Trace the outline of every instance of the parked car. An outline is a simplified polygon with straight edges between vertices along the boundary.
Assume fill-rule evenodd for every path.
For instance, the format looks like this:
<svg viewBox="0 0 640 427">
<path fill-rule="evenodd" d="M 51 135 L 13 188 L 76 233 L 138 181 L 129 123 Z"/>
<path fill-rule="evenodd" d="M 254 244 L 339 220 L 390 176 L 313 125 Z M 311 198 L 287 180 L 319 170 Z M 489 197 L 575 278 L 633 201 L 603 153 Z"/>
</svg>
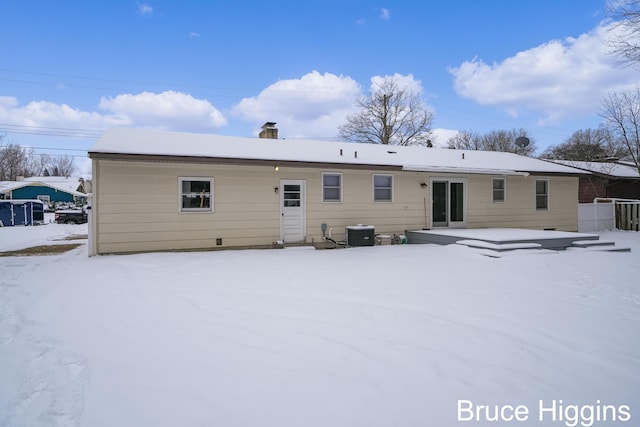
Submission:
<svg viewBox="0 0 640 427">
<path fill-rule="evenodd" d="M 55 212 L 54 217 L 55 222 L 59 224 L 80 224 L 87 223 L 88 219 L 88 215 L 85 209 L 84 208 L 80 209 L 71 209 L 59 210 Z"/>
</svg>

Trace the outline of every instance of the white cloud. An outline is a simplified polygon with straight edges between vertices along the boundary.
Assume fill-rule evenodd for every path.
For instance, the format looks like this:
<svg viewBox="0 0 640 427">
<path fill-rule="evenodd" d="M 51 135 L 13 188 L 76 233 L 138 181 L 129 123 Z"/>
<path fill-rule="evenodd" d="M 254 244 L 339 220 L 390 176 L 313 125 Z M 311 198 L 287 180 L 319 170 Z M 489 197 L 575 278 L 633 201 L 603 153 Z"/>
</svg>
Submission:
<svg viewBox="0 0 640 427">
<path fill-rule="evenodd" d="M 382 7 L 380 15 L 381 19 L 385 20 L 389 20 L 390 18 L 390 10 Z"/>
<path fill-rule="evenodd" d="M 144 3 L 142 4 L 138 4 L 138 14 L 142 16 L 151 15 L 153 12 L 153 7 L 148 4 Z"/>
<path fill-rule="evenodd" d="M 479 59 L 465 62 L 459 66 L 450 70 L 454 77 L 454 87 L 459 95 L 483 105 L 491 105 L 501 107 L 515 117 L 526 112 L 541 115 L 541 121 L 551 122 L 566 118 L 574 118 L 582 115 L 595 113 L 603 98 L 608 90 L 623 90 L 634 86 L 637 79 L 637 72 L 631 69 L 615 68 L 615 59 L 609 55 L 606 41 L 611 35 L 611 27 L 602 25 L 590 32 L 583 34 L 576 38 L 570 37 L 563 40 L 555 40 L 522 52 L 500 62 L 489 65 Z"/>
<path fill-rule="evenodd" d="M 104 129 L 108 127 L 119 126 L 125 126 L 130 124 L 129 120 L 125 117 L 111 116 L 105 116 L 99 113 L 82 111 L 64 104 L 57 104 L 45 101 L 33 101 L 21 107 L 16 98 L 10 97 L 0 97 L 0 121 L 4 123 L 8 123 L 12 125 L 26 127 L 45 127 L 75 129 Z"/>
<path fill-rule="evenodd" d="M 102 130 L 112 127 L 141 127 L 168 130 L 200 132 L 208 132 L 227 125 L 225 117 L 206 100 L 196 99 L 190 95 L 171 91 L 156 93 L 144 92 L 136 95 L 130 94 L 119 95 L 113 98 L 102 98 L 99 104 L 100 111 L 83 111 L 65 104 L 57 104 L 46 101 L 32 101 L 22 107 L 15 97 L 0 97 L 0 123 L 9 123 L 16 126 L 39 128 L 43 127 L 64 128 L 76 130 Z"/>
<path fill-rule="evenodd" d="M 83 177 L 86 179 L 92 179 L 92 159 L 88 158 L 75 158 L 76 170 L 79 176 Z"/>
<path fill-rule="evenodd" d="M 404 75 L 397 73 L 393 75 L 381 76 L 375 76 L 371 78 L 370 92 L 375 92 L 386 79 L 391 79 L 394 81 L 398 88 L 417 95 L 421 97 L 424 93 L 424 89 L 421 80 L 416 80 L 412 74 Z M 433 108 L 426 103 L 423 98 L 423 107 L 433 112 Z"/>
<path fill-rule="evenodd" d="M 8 96 L 0 96 L 0 111 L 12 109 L 18 106 L 18 102 L 17 98 Z"/>
<path fill-rule="evenodd" d="M 395 81 L 395 82 L 399 88 L 421 95 L 423 92 L 423 88 L 421 80 L 416 80 L 412 74 L 404 75 L 396 73 L 394 75 L 380 76 L 375 76 L 371 78 L 371 83 L 370 90 L 374 91 L 384 80 L 389 78 Z"/>
<path fill-rule="evenodd" d="M 110 112 L 112 116 L 126 118 L 135 126 L 159 129 L 204 132 L 225 126 L 227 122 L 222 113 L 210 104 L 207 100 L 195 99 L 191 95 L 172 91 L 166 91 L 158 94 L 149 92 L 143 92 L 137 95 L 129 94 L 118 95 L 114 98 L 102 98 L 99 105 L 101 109 Z"/>
<path fill-rule="evenodd" d="M 347 115 L 355 113 L 357 109 L 355 102 L 358 96 L 363 95 L 362 89 L 352 78 L 328 73 L 322 74 L 314 70 L 298 79 L 281 80 L 269 86 L 256 96 L 244 99 L 232 109 L 232 114 L 245 121 L 254 122 L 257 127 L 267 121 L 277 122 L 280 130 L 280 136 L 290 138 L 308 138 L 329 139 L 337 137 L 339 126 L 345 123 Z M 401 88 L 405 88 L 419 94 L 423 93 L 422 83 L 411 75 L 396 74 L 388 76 L 375 76 L 371 78 L 370 90 L 374 90 L 385 78 L 392 78 Z"/>
<path fill-rule="evenodd" d="M 280 80 L 267 87 L 257 96 L 244 99 L 233 108 L 232 113 L 246 121 L 254 122 L 259 125 L 267 121 L 276 121 L 280 130 L 280 136 L 292 138 L 300 137 L 313 138 L 334 138 L 338 132 L 337 127 L 343 123 L 346 116 L 354 111 L 354 100 L 360 92 L 359 86 L 352 78 L 329 73 L 321 74 L 314 70 L 298 79 Z"/>
<path fill-rule="evenodd" d="M 432 130 L 432 134 L 434 135 L 434 139 L 432 142 L 435 147 L 444 148 L 448 148 L 448 140 L 452 137 L 458 134 L 460 132 L 457 130 L 447 129 L 441 128 L 437 128 Z"/>
</svg>

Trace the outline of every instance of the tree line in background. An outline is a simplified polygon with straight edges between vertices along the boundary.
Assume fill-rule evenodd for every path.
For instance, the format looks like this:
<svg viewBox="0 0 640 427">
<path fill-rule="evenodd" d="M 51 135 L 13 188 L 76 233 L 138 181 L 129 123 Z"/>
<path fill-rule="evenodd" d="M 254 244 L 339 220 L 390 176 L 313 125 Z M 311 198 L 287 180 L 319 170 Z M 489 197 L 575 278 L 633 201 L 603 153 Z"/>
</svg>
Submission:
<svg viewBox="0 0 640 427">
<path fill-rule="evenodd" d="M 541 154 L 542 158 L 578 161 L 600 161 L 613 158 L 629 161 L 640 171 L 640 89 L 636 86 L 634 90 L 623 92 L 610 92 L 602 102 L 600 110 L 600 116 L 603 120 L 601 127 L 597 129 L 589 129 L 577 131 L 563 143 L 550 147 Z"/>
<path fill-rule="evenodd" d="M 432 128 L 433 113 L 420 99 L 419 93 L 402 87 L 389 76 L 377 84 L 368 96 L 362 96 L 357 101 L 360 111 L 347 117 L 347 122 L 339 128 L 341 139 L 353 142 L 395 145 L 415 145 L 432 146 Z M 547 148 L 539 157 L 549 159 L 577 161 L 603 161 L 613 158 L 627 160 L 636 165 L 640 172 L 640 87 L 626 92 L 610 92 L 603 101 L 599 112 L 603 121 L 601 127 L 576 131 L 562 143 Z M 536 156 L 536 141 L 525 128 L 507 130 L 493 130 L 483 134 L 470 130 L 461 131 L 447 141 L 448 148 L 456 149 L 510 152 L 527 156 Z M 525 137 L 528 145 L 518 144 L 520 137 Z"/>
<path fill-rule="evenodd" d="M 20 176 L 24 177 L 39 176 L 63 176 L 67 177 L 73 175 L 76 169 L 75 163 L 72 156 L 52 156 L 45 154 L 36 154 L 33 149 L 22 147 L 14 143 L 7 142 L 4 135 L 0 135 L 0 181 L 15 181 Z"/>
<path fill-rule="evenodd" d="M 357 101 L 360 111 L 347 117 L 347 122 L 339 128 L 341 139 L 354 142 L 396 145 L 415 145 L 432 146 L 432 112 L 420 99 L 419 93 L 400 87 L 398 83 L 389 77 L 379 83 L 368 96 L 362 96 Z M 602 102 L 599 114 L 603 121 L 599 128 L 579 130 L 574 133 L 562 143 L 550 147 L 540 154 L 540 158 L 559 160 L 582 161 L 603 161 L 613 158 L 631 161 L 640 170 L 640 87 L 626 92 L 610 92 Z M 527 156 L 535 156 L 537 149 L 535 140 L 525 128 L 505 130 L 492 130 L 484 134 L 470 130 L 461 131 L 447 141 L 448 148 L 456 149 L 510 152 Z M 528 144 L 517 143 L 522 141 L 523 136 Z"/>
<path fill-rule="evenodd" d="M 531 156 L 535 154 L 537 148 L 534 139 L 530 136 L 526 130 L 522 129 L 502 130 L 493 130 L 484 134 L 468 130 L 461 131 L 449 139 L 447 143 L 449 148 L 454 149 L 513 152 L 520 155 Z M 515 142 L 521 137 L 525 137 L 530 142 L 526 145 L 519 145 Z"/>
</svg>

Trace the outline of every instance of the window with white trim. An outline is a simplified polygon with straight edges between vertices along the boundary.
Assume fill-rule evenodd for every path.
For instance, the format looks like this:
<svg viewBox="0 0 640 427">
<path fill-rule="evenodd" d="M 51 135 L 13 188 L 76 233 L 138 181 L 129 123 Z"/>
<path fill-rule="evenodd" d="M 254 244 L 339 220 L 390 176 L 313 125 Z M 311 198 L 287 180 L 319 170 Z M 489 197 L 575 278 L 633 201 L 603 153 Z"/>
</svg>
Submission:
<svg viewBox="0 0 640 427">
<path fill-rule="evenodd" d="M 180 199 L 180 212 L 213 212 L 213 190 L 214 178 L 186 177 L 179 177 Z"/>
<path fill-rule="evenodd" d="M 549 181 L 545 179 L 543 180 L 535 180 L 536 204 L 536 210 L 548 210 L 549 188 Z"/>
<path fill-rule="evenodd" d="M 393 175 L 373 175 L 373 182 L 374 202 L 393 202 Z"/>
<path fill-rule="evenodd" d="M 336 173 L 322 172 L 323 198 L 323 202 L 342 202 L 342 174 Z"/>
<path fill-rule="evenodd" d="M 495 203 L 501 202 L 505 202 L 505 198 L 506 180 L 503 178 L 492 178 L 492 201 Z"/>
<path fill-rule="evenodd" d="M 37 195 L 37 200 L 39 200 L 43 202 L 44 203 L 50 203 L 50 195 Z"/>
</svg>

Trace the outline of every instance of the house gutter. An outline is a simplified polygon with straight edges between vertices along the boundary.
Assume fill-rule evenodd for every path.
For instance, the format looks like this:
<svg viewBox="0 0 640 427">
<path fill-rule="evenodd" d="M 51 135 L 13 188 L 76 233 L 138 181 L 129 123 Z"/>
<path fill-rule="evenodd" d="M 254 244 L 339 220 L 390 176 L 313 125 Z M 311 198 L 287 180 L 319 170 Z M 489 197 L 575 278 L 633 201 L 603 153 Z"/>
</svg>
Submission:
<svg viewBox="0 0 640 427">
<path fill-rule="evenodd" d="M 525 172 L 509 170 L 499 169 L 474 168 L 450 167 L 424 166 L 416 165 L 402 165 L 402 171 L 424 172 L 447 173 L 470 174 L 495 175 L 514 176 L 529 176 L 530 172 Z"/>
<path fill-rule="evenodd" d="M 117 153 L 89 152 L 89 158 L 96 160 L 110 160 L 131 161 L 154 162 L 187 163 L 214 164 L 249 166 L 267 166 L 272 167 L 276 164 L 281 167 L 304 167 L 327 168 L 335 168 L 365 170 L 376 170 L 387 171 L 402 170 L 401 166 L 397 165 L 371 164 L 364 163 L 297 161 L 291 160 L 265 159 L 235 158 L 195 156 L 160 155 Z"/>
</svg>

